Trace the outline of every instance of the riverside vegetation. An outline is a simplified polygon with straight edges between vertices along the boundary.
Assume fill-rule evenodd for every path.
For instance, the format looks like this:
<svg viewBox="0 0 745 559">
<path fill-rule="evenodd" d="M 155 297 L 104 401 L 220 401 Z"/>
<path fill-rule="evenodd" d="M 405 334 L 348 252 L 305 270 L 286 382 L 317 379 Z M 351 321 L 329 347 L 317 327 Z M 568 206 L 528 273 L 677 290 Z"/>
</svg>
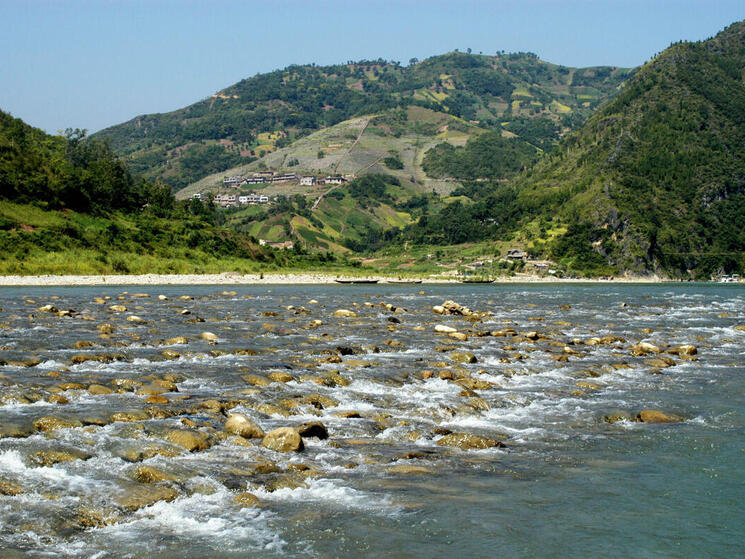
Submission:
<svg viewBox="0 0 745 559">
<path fill-rule="evenodd" d="M 499 258 L 510 248 L 521 247 L 534 257 L 551 259 L 559 272 L 579 276 L 652 275 L 684 279 L 709 279 L 713 273 L 742 273 L 745 233 L 739 223 L 745 207 L 743 48 L 745 24 L 740 21 L 706 42 L 674 44 L 637 70 L 602 68 L 579 70 L 548 64 L 529 54 L 487 56 L 457 52 L 404 66 L 372 60 L 330 67 L 298 66 L 245 80 L 204 101 L 167 115 L 144 116 L 86 138 L 73 132 L 67 139 L 49 137 L 3 115 L 2 196 L 3 274 L 71 270 L 70 259 L 60 255 L 69 250 L 90 271 L 255 271 L 263 267 L 360 266 L 360 255 L 377 270 L 395 274 L 441 272 L 440 265 Z M 278 198 L 269 208 L 254 207 L 217 211 L 209 204 L 188 200 L 192 193 L 216 188 L 225 173 L 248 173 L 264 169 L 315 173 L 357 172 L 356 180 L 328 190 L 275 186 L 264 191 Z M 281 253 L 257 247 L 257 239 L 294 240 L 299 250 Z M 189 149 L 214 151 L 202 164 L 187 163 Z M 225 170 L 239 159 L 222 160 L 242 144 L 243 165 Z M 174 200 L 166 184 L 182 188 Z M 187 179 L 180 169 L 185 165 L 194 171 Z M 128 169 L 143 173 L 144 179 L 134 179 Z"/>
</svg>

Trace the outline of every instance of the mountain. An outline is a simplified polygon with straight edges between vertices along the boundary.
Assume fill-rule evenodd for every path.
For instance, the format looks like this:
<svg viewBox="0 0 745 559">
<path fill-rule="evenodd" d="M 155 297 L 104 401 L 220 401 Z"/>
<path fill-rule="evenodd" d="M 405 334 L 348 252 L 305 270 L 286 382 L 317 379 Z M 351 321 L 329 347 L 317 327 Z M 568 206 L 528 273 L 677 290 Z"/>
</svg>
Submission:
<svg viewBox="0 0 745 559">
<path fill-rule="evenodd" d="M 359 117 L 376 118 L 396 110 L 421 107 L 484 129 L 498 129 L 511 136 L 518 136 L 542 150 L 550 149 L 564 133 L 575 128 L 607 97 L 616 93 L 633 70 L 609 67 L 575 69 L 543 62 L 531 53 L 484 55 L 454 52 L 420 61 L 412 60 L 408 66 L 383 60 L 360 61 L 330 66 L 296 65 L 243 80 L 193 105 L 165 114 L 144 115 L 96 133 L 95 137 L 107 140 L 114 151 L 125 158 L 133 171 L 151 179 L 158 179 L 178 190 L 211 174 L 224 172 L 291 145 L 295 141 L 316 131 Z M 394 125 L 379 137 L 385 139 L 396 136 Z M 437 129 L 431 130 L 425 125 L 420 131 L 435 137 Z"/>
<path fill-rule="evenodd" d="M 566 234 L 543 247 L 545 251 L 574 269 L 625 270 L 640 273 L 656 272 L 681 277 L 708 278 L 711 273 L 742 271 L 745 260 L 745 57 L 745 22 L 735 23 L 708 41 L 674 44 L 639 70 L 618 96 L 591 117 L 556 150 L 518 180 L 518 204 L 525 210 L 552 220 L 553 227 L 567 228 Z"/>
</svg>

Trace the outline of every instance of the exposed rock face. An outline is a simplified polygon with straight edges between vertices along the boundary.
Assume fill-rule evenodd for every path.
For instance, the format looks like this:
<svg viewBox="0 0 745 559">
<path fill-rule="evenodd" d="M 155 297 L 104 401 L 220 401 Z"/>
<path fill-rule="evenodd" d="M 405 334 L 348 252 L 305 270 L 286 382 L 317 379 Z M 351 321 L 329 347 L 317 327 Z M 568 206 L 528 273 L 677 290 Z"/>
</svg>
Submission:
<svg viewBox="0 0 745 559">
<path fill-rule="evenodd" d="M 442 437 L 437 443 L 440 446 L 448 446 L 460 448 L 462 450 L 477 450 L 495 447 L 501 448 L 506 446 L 502 442 L 484 437 L 465 433 L 452 433 Z"/>
<path fill-rule="evenodd" d="M 266 435 L 261 427 L 255 422 L 243 414 L 235 413 L 236 414 L 231 414 L 225 424 L 225 430 L 230 433 L 246 438 L 262 438 Z"/>
<path fill-rule="evenodd" d="M 263 447 L 279 452 L 303 451 L 304 445 L 301 437 L 296 429 L 289 427 L 281 427 L 267 433 L 261 443 Z"/>
</svg>

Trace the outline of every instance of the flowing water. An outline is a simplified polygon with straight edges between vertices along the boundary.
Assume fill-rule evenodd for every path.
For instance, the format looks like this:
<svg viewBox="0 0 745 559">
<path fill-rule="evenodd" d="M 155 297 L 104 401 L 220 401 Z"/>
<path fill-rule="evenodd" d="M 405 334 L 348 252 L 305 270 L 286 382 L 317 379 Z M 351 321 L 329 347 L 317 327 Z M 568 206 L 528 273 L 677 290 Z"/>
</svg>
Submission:
<svg viewBox="0 0 745 559">
<path fill-rule="evenodd" d="M 536 557 L 733 557 L 745 555 L 745 330 L 745 290 L 739 285 L 429 285 L 365 286 L 6 288 L 0 291 L 0 542 L 3 557 Z M 266 431 L 320 420 L 329 433 L 327 439 L 305 436 L 302 452 L 277 452 L 223 430 L 230 413 L 243 413 Z M 487 448 L 471 449 L 445 445 L 451 432 L 482 436 Z M 431 309 L 449 299 L 471 308 L 478 316 L 439 315 Z M 637 412 L 657 409 L 681 421 L 657 424 L 634 421 Z M 175 430 L 193 433 L 202 444 L 190 452 L 169 435 Z M 464 337 L 435 332 L 435 325 L 451 326 Z M 674 350 L 683 343 L 697 347 L 695 356 Z M 357 317 L 335 317 L 334 310 L 351 309 Z M 202 332 L 215 333 L 217 340 L 202 339 Z M 641 351 L 641 341 L 658 347 Z"/>
</svg>

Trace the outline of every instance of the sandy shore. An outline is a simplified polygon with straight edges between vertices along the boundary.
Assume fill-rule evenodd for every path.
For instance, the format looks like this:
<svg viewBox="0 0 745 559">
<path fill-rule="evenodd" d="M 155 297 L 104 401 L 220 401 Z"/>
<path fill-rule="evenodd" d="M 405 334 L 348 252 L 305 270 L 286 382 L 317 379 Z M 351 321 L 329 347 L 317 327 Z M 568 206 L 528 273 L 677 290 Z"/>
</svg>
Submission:
<svg viewBox="0 0 745 559">
<path fill-rule="evenodd" d="M 158 274 L 132 275 L 58 276 L 52 275 L 30 276 L 0 276 L 0 286 L 67 286 L 138 285 L 271 285 L 294 284 L 334 284 L 336 279 L 358 279 L 377 280 L 380 284 L 401 282 L 395 278 L 383 276 L 352 276 L 316 273 L 288 273 L 266 274 L 262 277 L 258 274 L 242 274 L 229 272 L 220 274 L 200 274 L 164 275 Z M 497 279 L 495 283 L 610 283 L 614 282 L 625 283 L 649 283 L 666 281 L 656 277 L 634 278 L 617 278 L 613 280 L 567 279 L 522 275 Z M 456 278 L 442 278 L 420 277 L 423 284 L 437 284 L 460 283 Z"/>
</svg>

